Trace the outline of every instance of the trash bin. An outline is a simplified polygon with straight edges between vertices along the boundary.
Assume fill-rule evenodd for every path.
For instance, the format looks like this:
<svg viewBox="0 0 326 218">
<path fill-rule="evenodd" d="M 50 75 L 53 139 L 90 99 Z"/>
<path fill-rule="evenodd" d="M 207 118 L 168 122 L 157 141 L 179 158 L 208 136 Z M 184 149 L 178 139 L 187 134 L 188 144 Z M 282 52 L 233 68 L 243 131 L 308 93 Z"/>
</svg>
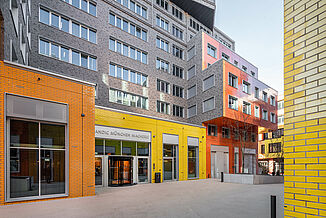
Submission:
<svg viewBox="0 0 326 218">
<path fill-rule="evenodd" d="M 161 174 L 162 173 L 158 172 L 156 173 L 155 174 L 155 183 L 160 183 L 161 181 Z"/>
</svg>

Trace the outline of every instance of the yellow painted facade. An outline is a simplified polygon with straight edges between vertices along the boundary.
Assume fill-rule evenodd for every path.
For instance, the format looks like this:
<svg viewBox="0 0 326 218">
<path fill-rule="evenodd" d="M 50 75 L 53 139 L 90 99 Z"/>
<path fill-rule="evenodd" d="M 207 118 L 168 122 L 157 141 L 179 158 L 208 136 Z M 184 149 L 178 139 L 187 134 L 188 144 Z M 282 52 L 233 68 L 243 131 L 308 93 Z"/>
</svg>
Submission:
<svg viewBox="0 0 326 218">
<path fill-rule="evenodd" d="M 284 149 L 285 167 L 284 200 L 284 210 L 285 217 L 326 217 L 326 129 L 324 125 L 326 118 L 326 1 L 322 0 L 317 1 L 305 0 L 284 0 L 284 63 L 285 125 Z"/>
<path fill-rule="evenodd" d="M 110 109 L 96 108 L 95 111 L 95 124 L 98 125 L 121 128 L 151 132 L 151 172 L 152 182 L 155 182 L 155 173 L 158 172 L 163 173 L 163 134 L 171 134 L 179 136 L 179 175 L 178 177 L 180 181 L 188 179 L 188 154 L 187 137 L 195 137 L 199 138 L 199 179 L 206 179 L 206 128 L 179 123 L 162 120 L 124 112 L 116 111 Z M 154 166 L 155 163 L 155 170 Z"/>
</svg>

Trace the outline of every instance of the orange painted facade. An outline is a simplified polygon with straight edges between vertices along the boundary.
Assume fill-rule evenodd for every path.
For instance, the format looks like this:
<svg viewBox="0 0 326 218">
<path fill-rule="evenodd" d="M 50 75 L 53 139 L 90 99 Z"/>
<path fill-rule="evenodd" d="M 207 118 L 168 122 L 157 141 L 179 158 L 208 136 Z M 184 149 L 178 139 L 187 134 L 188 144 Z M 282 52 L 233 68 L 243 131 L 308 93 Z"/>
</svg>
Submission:
<svg viewBox="0 0 326 218">
<path fill-rule="evenodd" d="M 22 66 L 6 62 L 0 61 L 0 147 L 0 205 L 8 204 L 5 200 L 5 144 L 5 119 L 4 115 L 6 110 L 4 97 L 6 93 L 44 100 L 58 102 L 67 104 L 69 109 L 68 122 L 68 136 L 69 146 L 66 151 L 69 152 L 69 163 L 68 197 L 78 197 L 95 195 L 94 165 L 95 117 L 94 87 L 90 84 L 80 82 L 35 69 Z M 80 114 L 85 114 L 84 118 Z"/>
<path fill-rule="evenodd" d="M 256 164 L 257 162 L 258 140 L 258 128 L 269 129 L 277 129 L 277 122 L 271 122 L 271 113 L 275 113 L 275 120 L 277 120 L 277 92 L 263 83 L 253 76 L 244 71 L 237 66 L 223 59 L 223 70 L 222 74 L 217 73 L 217 75 L 222 75 L 222 78 L 217 78 L 223 80 L 223 115 L 220 117 L 203 123 L 207 128 L 209 123 L 210 124 L 217 126 L 217 136 L 211 136 L 207 134 L 206 152 L 207 156 L 206 169 L 207 177 L 210 177 L 211 171 L 211 146 L 213 145 L 229 147 L 229 173 L 235 173 L 234 169 L 234 148 L 239 147 L 239 170 L 241 173 L 242 159 L 242 153 L 239 139 L 234 139 L 231 134 L 231 138 L 222 138 L 222 127 L 226 127 L 231 124 L 232 126 L 236 122 L 240 125 L 244 123 L 248 126 L 251 126 L 248 134 L 249 140 L 244 143 L 243 148 L 256 149 Z M 208 64 L 212 64 L 222 58 L 222 51 L 226 51 L 225 47 L 213 38 L 207 34 L 202 33 L 202 70 L 207 68 Z M 229 108 L 229 95 L 238 98 L 238 110 L 236 110 Z M 235 88 L 229 85 L 229 72 L 236 76 L 238 81 L 237 88 Z M 251 104 L 251 114 L 249 115 L 243 113 L 243 102 L 245 101 Z M 208 54 L 207 50 L 208 44 L 216 48 L 216 56 L 214 57 Z M 250 84 L 250 90 L 248 94 L 243 91 L 243 81 L 244 81 Z M 267 110 L 268 112 L 268 120 L 262 119 L 262 109 Z M 262 100 L 262 92 L 266 92 L 268 96 L 267 102 Z M 255 106 L 259 106 L 259 117 L 254 116 Z M 260 96 L 256 99 L 255 94 L 255 87 L 259 88 L 260 92 Z M 275 96 L 275 105 L 271 104 L 270 96 Z M 232 50 L 227 55 L 239 58 Z M 255 142 L 252 143 L 251 134 L 255 134 Z M 243 58 L 241 62 L 246 62 Z M 252 66 L 248 61 L 248 66 Z"/>
</svg>

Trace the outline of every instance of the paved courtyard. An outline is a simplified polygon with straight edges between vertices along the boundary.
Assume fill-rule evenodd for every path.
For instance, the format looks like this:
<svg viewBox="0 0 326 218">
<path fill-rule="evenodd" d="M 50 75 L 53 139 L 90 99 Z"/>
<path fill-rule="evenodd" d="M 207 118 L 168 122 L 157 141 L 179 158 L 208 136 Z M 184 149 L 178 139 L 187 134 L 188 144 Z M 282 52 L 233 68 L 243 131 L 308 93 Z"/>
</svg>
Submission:
<svg viewBox="0 0 326 218">
<path fill-rule="evenodd" d="M 112 188 L 103 188 L 97 191 L 97 195 L 92 197 L 64 199 L 30 203 L 12 205 L 0 207 L 0 218 L 23 217 L 25 218 L 30 217 L 36 218 L 41 217 L 58 217 L 62 218 L 71 217 L 159 217 L 200 217 L 207 218 L 211 217 L 228 218 L 266 218 L 270 217 L 270 195 L 277 195 L 277 217 L 283 217 L 283 184 L 257 185 L 249 185 L 222 183 L 212 179 L 205 180 L 172 182 L 157 184 L 142 184 L 133 186 Z"/>
</svg>

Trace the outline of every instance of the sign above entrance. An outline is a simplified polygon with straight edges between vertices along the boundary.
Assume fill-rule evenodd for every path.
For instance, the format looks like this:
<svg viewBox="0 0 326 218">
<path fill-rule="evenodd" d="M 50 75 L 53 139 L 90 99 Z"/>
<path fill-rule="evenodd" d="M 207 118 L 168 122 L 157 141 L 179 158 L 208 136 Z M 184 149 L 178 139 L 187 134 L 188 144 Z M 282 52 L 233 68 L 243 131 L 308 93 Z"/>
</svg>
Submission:
<svg viewBox="0 0 326 218">
<path fill-rule="evenodd" d="M 135 130 L 125 129 L 113 127 L 97 126 L 95 126 L 95 138 L 113 139 L 118 140 L 134 141 L 143 142 L 151 142 L 151 134 L 152 133 L 143 131 Z"/>
</svg>

